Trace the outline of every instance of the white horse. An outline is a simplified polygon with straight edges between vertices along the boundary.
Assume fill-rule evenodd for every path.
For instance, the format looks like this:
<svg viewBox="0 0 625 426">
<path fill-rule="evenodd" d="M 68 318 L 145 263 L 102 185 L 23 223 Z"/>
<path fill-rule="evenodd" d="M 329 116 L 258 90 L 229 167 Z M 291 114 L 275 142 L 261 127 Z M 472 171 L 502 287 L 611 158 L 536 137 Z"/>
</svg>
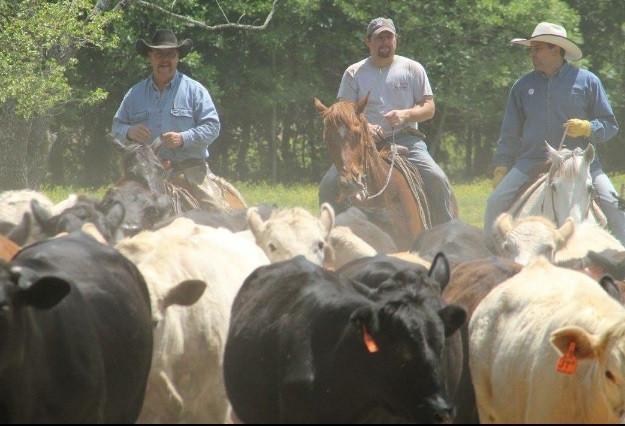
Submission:
<svg viewBox="0 0 625 426">
<path fill-rule="evenodd" d="M 548 173 L 537 180 L 512 206 L 509 213 L 518 218 L 529 216 L 542 216 L 548 218 L 558 226 L 562 226 L 570 216 L 575 224 L 588 223 L 597 223 L 605 227 L 606 222 L 605 218 L 593 200 L 594 191 L 590 171 L 590 165 L 594 159 L 595 149 L 590 143 L 584 151 L 579 148 L 573 150 L 566 149 L 556 150 L 546 143 L 551 162 L 551 166 Z"/>
</svg>

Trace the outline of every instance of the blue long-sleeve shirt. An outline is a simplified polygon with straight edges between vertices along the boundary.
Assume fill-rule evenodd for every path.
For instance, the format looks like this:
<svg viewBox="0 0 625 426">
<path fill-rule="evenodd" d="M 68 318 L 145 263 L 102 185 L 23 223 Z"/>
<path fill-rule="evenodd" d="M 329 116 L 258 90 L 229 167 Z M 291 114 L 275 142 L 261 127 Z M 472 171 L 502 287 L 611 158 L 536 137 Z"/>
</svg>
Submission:
<svg viewBox="0 0 625 426">
<path fill-rule="evenodd" d="M 175 149 L 170 149 L 162 145 L 159 151 L 159 156 L 164 159 L 179 161 L 187 159 L 208 159 L 208 146 L 218 137 L 220 129 L 220 122 L 217 112 L 210 95 L 205 87 L 198 82 L 177 71 L 175 76 L 162 92 L 156 86 L 151 76 L 133 86 L 127 93 L 113 119 L 112 131 L 118 139 L 127 141 L 127 132 L 130 127 L 139 124 L 144 124 L 151 132 L 152 140 L 163 133 L 173 131 L 182 133 L 183 146 Z"/>
<path fill-rule="evenodd" d="M 569 119 L 575 118 L 589 120 L 591 124 L 591 136 L 574 138 L 567 136 L 563 145 L 571 150 L 576 147 L 585 148 L 589 142 L 596 144 L 604 142 L 615 136 L 618 131 L 618 124 L 610 106 L 607 96 L 599 78 L 590 71 L 579 69 L 565 62 L 558 72 L 549 78 L 543 72 L 533 71 L 520 78 L 513 86 L 510 93 L 501 129 L 500 138 L 493 161 L 494 166 L 516 167 L 526 174 L 535 166 L 545 161 L 548 156 L 544 140 L 557 150 L 564 131 L 563 124 Z M 597 156 L 591 167 L 601 167 Z"/>
</svg>

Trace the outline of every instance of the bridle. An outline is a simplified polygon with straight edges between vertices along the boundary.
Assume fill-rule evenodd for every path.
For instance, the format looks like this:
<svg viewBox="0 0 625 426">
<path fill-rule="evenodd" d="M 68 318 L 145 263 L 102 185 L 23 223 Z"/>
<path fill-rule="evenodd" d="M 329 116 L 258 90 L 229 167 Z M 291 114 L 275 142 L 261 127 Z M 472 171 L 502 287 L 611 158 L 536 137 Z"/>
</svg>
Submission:
<svg viewBox="0 0 625 426">
<path fill-rule="evenodd" d="M 383 186 L 376 194 L 370 195 L 368 189 L 367 183 L 368 171 L 368 161 L 367 154 L 369 146 L 368 148 L 366 145 L 363 157 L 364 159 L 362 181 L 363 179 L 363 186 L 362 190 L 358 193 L 361 197 L 361 201 L 365 202 L 376 198 L 383 194 L 388 187 L 390 183 L 391 178 L 394 167 L 397 154 L 397 147 L 395 143 L 395 134 L 396 130 L 393 127 L 392 134 L 392 139 L 390 147 L 392 153 L 391 162 L 386 179 L 385 183 Z M 353 199 L 353 196 L 349 197 Z"/>
</svg>

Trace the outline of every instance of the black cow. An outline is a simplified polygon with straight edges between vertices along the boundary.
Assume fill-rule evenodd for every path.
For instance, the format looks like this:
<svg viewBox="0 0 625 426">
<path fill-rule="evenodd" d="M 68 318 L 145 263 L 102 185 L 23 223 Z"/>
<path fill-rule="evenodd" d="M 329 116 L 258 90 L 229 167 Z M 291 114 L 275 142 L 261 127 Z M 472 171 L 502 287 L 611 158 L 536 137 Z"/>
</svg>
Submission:
<svg viewBox="0 0 625 426">
<path fill-rule="evenodd" d="M 301 257 L 259 268 L 247 278 L 234 302 L 224 362 L 224 373 L 227 392 L 235 412 L 243 422 L 302 422 L 337 423 L 360 422 L 443 422 L 451 419 L 452 409 L 441 395 L 440 359 L 445 337 L 450 335 L 464 323 L 465 311 L 453 305 L 439 309 L 431 303 L 433 295 L 427 288 L 439 286 L 435 281 L 438 274 L 448 275 L 447 262 L 436 262 L 429 274 L 402 271 L 390 277 L 377 291 L 314 265 Z M 418 286 L 425 281 L 428 285 Z"/>
<path fill-rule="evenodd" d="M 92 222 L 106 241 L 112 244 L 120 240 L 124 237 L 120 227 L 125 216 L 125 210 L 120 202 L 113 203 L 105 210 L 101 204 L 96 200 L 81 195 L 73 206 L 68 208 L 57 215 L 53 216 L 40 205 L 36 199 L 31 200 L 31 210 L 37 223 L 46 237 L 52 237 L 64 232 L 69 233 L 80 230 L 83 225 Z"/>
<path fill-rule="evenodd" d="M 373 257 L 357 259 L 343 266 L 337 271 L 346 277 L 362 283 L 371 288 L 377 288 L 379 293 L 385 294 L 388 290 L 386 286 L 390 279 L 401 271 L 410 271 L 418 275 L 428 271 L 424 266 L 386 255 L 378 255 Z M 461 381 L 463 370 L 463 365 L 466 355 L 463 349 L 463 341 L 460 333 L 455 333 L 446 338 L 445 345 L 442 356 L 442 364 L 441 373 L 445 387 L 445 396 L 455 405 L 462 397 Z M 425 291 L 429 292 L 432 296 L 429 302 L 430 306 L 440 309 L 444 306 L 442 294 L 450 280 L 449 267 L 447 263 L 447 258 L 439 253 L 434 258 L 434 264 L 439 264 L 439 272 L 436 281 L 426 280 L 417 281 L 411 280 L 403 281 L 414 289 L 425 286 Z"/>
<path fill-rule="evenodd" d="M 0 421 L 8 423 L 131 423 L 136 420 L 142 406 L 152 353 L 152 326 L 148 289 L 138 269 L 121 254 L 83 234 L 75 234 L 34 244 L 24 249 L 9 264 L 0 262 Z"/>
</svg>

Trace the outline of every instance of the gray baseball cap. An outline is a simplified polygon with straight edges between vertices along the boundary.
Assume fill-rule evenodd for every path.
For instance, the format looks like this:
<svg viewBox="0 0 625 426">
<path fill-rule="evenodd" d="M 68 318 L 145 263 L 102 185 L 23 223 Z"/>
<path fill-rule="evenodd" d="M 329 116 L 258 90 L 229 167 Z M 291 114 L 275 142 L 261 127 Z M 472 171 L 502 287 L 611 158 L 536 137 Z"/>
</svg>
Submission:
<svg viewBox="0 0 625 426">
<path fill-rule="evenodd" d="M 368 25 L 366 34 L 368 38 L 379 33 L 383 31 L 388 31 L 395 35 L 396 31 L 394 24 L 392 20 L 388 18 L 379 17 L 370 21 Z"/>
</svg>

